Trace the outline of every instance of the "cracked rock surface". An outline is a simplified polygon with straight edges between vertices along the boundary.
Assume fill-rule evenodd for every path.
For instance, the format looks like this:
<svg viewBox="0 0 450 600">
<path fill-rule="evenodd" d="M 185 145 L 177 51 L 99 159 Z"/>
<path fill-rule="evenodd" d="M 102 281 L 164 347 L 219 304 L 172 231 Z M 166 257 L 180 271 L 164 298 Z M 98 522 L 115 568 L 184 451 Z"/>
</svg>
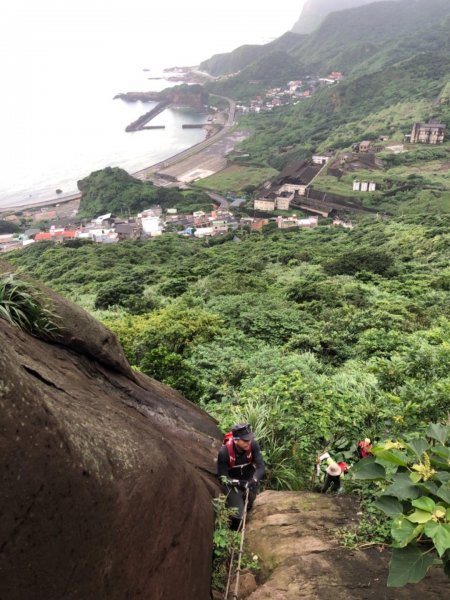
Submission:
<svg viewBox="0 0 450 600">
<path fill-rule="evenodd" d="M 425 600 L 443 600 L 449 598 L 450 582 L 440 569 L 434 569 L 421 583 L 400 588 L 386 588 L 388 570 L 389 552 L 372 547 L 365 550 L 351 551 L 339 545 L 332 533 L 335 528 L 356 524 L 358 508 L 355 499 L 347 496 L 331 496 L 305 492 L 282 492 L 266 491 L 258 496 L 247 525 L 247 544 L 252 554 L 257 554 L 263 565 L 267 580 L 248 596 L 248 600 L 406 600 L 417 598 Z"/>
<path fill-rule="evenodd" d="M 220 443 L 218 431 L 214 420 L 173 390 L 145 376 L 132 372 L 113 334 L 69 301 L 59 298 L 55 304 L 66 328 L 60 343 L 48 343 L 32 337 L 0 318 L 0 600 L 141 600 L 208 599 L 214 518 L 211 499 L 216 492 L 214 460 Z"/>
</svg>

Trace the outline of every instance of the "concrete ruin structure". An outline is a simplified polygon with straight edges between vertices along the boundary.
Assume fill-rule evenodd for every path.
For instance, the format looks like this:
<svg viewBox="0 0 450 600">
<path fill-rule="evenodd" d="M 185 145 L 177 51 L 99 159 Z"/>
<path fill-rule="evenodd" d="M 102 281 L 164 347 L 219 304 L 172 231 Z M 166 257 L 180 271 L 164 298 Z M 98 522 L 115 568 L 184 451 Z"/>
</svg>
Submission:
<svg viewBox="0 0 450 600">
<path fill-rule="evenodd" d="M 414 123 L 411 134 L 410 143 L 442 144 L 444 142 L 446 126 L 447 125 L 435 122 L 431 122 L 429 123 Z"/>
</svg>

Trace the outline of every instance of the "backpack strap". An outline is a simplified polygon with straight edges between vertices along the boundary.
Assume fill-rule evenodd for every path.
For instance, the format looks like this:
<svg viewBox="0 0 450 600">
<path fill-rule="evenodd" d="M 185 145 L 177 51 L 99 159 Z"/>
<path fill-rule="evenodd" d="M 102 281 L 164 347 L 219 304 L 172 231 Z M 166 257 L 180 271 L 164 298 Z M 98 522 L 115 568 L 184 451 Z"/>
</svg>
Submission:
<svg viewBox="0 0 450 600">
<path fill-rule="evenodd" d="M 236 458 L 234 444 L 232 436 L 228 437 L 226 437 L 224 442 L 228 452 L 229 462 L 229 468 L 233 468 L 235 464 L 236 460 Z"/>
</svg>

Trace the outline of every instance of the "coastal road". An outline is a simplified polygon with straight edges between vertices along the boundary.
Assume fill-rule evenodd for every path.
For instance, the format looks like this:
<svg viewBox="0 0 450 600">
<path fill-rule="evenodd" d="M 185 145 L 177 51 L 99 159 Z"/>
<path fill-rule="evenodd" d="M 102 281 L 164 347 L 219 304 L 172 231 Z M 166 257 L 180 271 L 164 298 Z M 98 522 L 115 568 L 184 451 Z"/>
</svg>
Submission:
<svg viewBox="0 0 450 600">
<path fill-rule="evenodd" d="M 184 173 L 188 174 L 192 171 L 194 176 L 191 180 L 195 179 L 195 171 L 210 171 L 209 175 L 225 167 L 222 161 L 218 164 L 210 162 L 205 155 L 199 155 L 205 150 L 230 135 L 230 130 L 235 124 L 235 119 L 236 103 L 232 99 L 221 96 L 216 96 L 228 102 L 229 106 L 227 120 L 222 129 L 205 140 L 167 159 L 149 167 L 131 174 L 135 177 L 143 180 L 152 179 L 157 172 L 176 178 Z M 217 145 L 214 151 L 208 155 L 225 158 L 224 152 L 230 152 L 234 144 L 230 149 L 230 142 L 223 145 Z M 196 157 L 196 161 L 187 163 L 183 166 L 179 164 L 192 157 Z M 173 173 L 169 168 L 178 164 L 178 168 Z M 241 141 L 240 137 L 234 142 Z M 233 140 L 229 137 L 229 142 Z"/>
<path fill-rule="evenodd" d="M 249 136 L 245 132 L 231 131 L 235 123 L 236 104 L 231 98 L 214 95 L 227 101 L 229 105 L 227 119 L 222 129 L 201 142 L 167 159 L 131 174 L 137 178 L 143 180 L 153 180 L 159 185 L 168 185 L 167 179 L 159 179 L 155 173 L 160 172 L 174 178 L 172 185 L 182 182 L 185 174 L 187 184 L 198 178 L 215 173 L 226 167 L 226 154 L 232 151 L 235 145 Z M 73 194 L 51 197 L 38 201 L 31 202 L 29 198 L 9 206 L 1 206 L 0 212 L 9 212 L 26 208 L 49 206 L 80 199 L 82 193 L 78 192 Z M 221 201 L 217 200 L 223 205 Z"/>
</svg>

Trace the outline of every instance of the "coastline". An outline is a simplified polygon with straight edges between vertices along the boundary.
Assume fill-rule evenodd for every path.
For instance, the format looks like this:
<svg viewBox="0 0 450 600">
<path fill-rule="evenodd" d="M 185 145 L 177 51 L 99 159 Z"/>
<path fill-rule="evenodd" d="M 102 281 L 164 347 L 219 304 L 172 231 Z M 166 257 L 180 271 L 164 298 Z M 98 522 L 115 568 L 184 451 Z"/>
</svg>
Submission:
<svg viewBox="0 0 450 600">
<path fill-rule="evenodd" d="M 229 102 L 229 110 L 227 120 L 221 126 L 216 128 L 209 124 L 205 124 L 206 135 L 205 139 L 163 160 L 131 173 L 132 176 L 142 180 L 147 180 L 150 176 L 156 174 L 157 170 L 170 167 L 188 158 L 192 160 L 198 153 L 199 157 L 199 163 L 201 163 L 200 153 L 207 148 L 228 134 L 234 125 L 235 107 L 235 102 L 228 98 L 224 98 Z M 18 211 L 36 209 L 53 206 L 81 198 L 81 192 L 73 192 L 63 195 L 54 195 L 53 197 L 41 200 L 37 199 L 33 202 L 28 199 L 14 203 L 8 206 L 0 206 L 0 216 L 5 213 L 10 213 Z"/>
</svg>

